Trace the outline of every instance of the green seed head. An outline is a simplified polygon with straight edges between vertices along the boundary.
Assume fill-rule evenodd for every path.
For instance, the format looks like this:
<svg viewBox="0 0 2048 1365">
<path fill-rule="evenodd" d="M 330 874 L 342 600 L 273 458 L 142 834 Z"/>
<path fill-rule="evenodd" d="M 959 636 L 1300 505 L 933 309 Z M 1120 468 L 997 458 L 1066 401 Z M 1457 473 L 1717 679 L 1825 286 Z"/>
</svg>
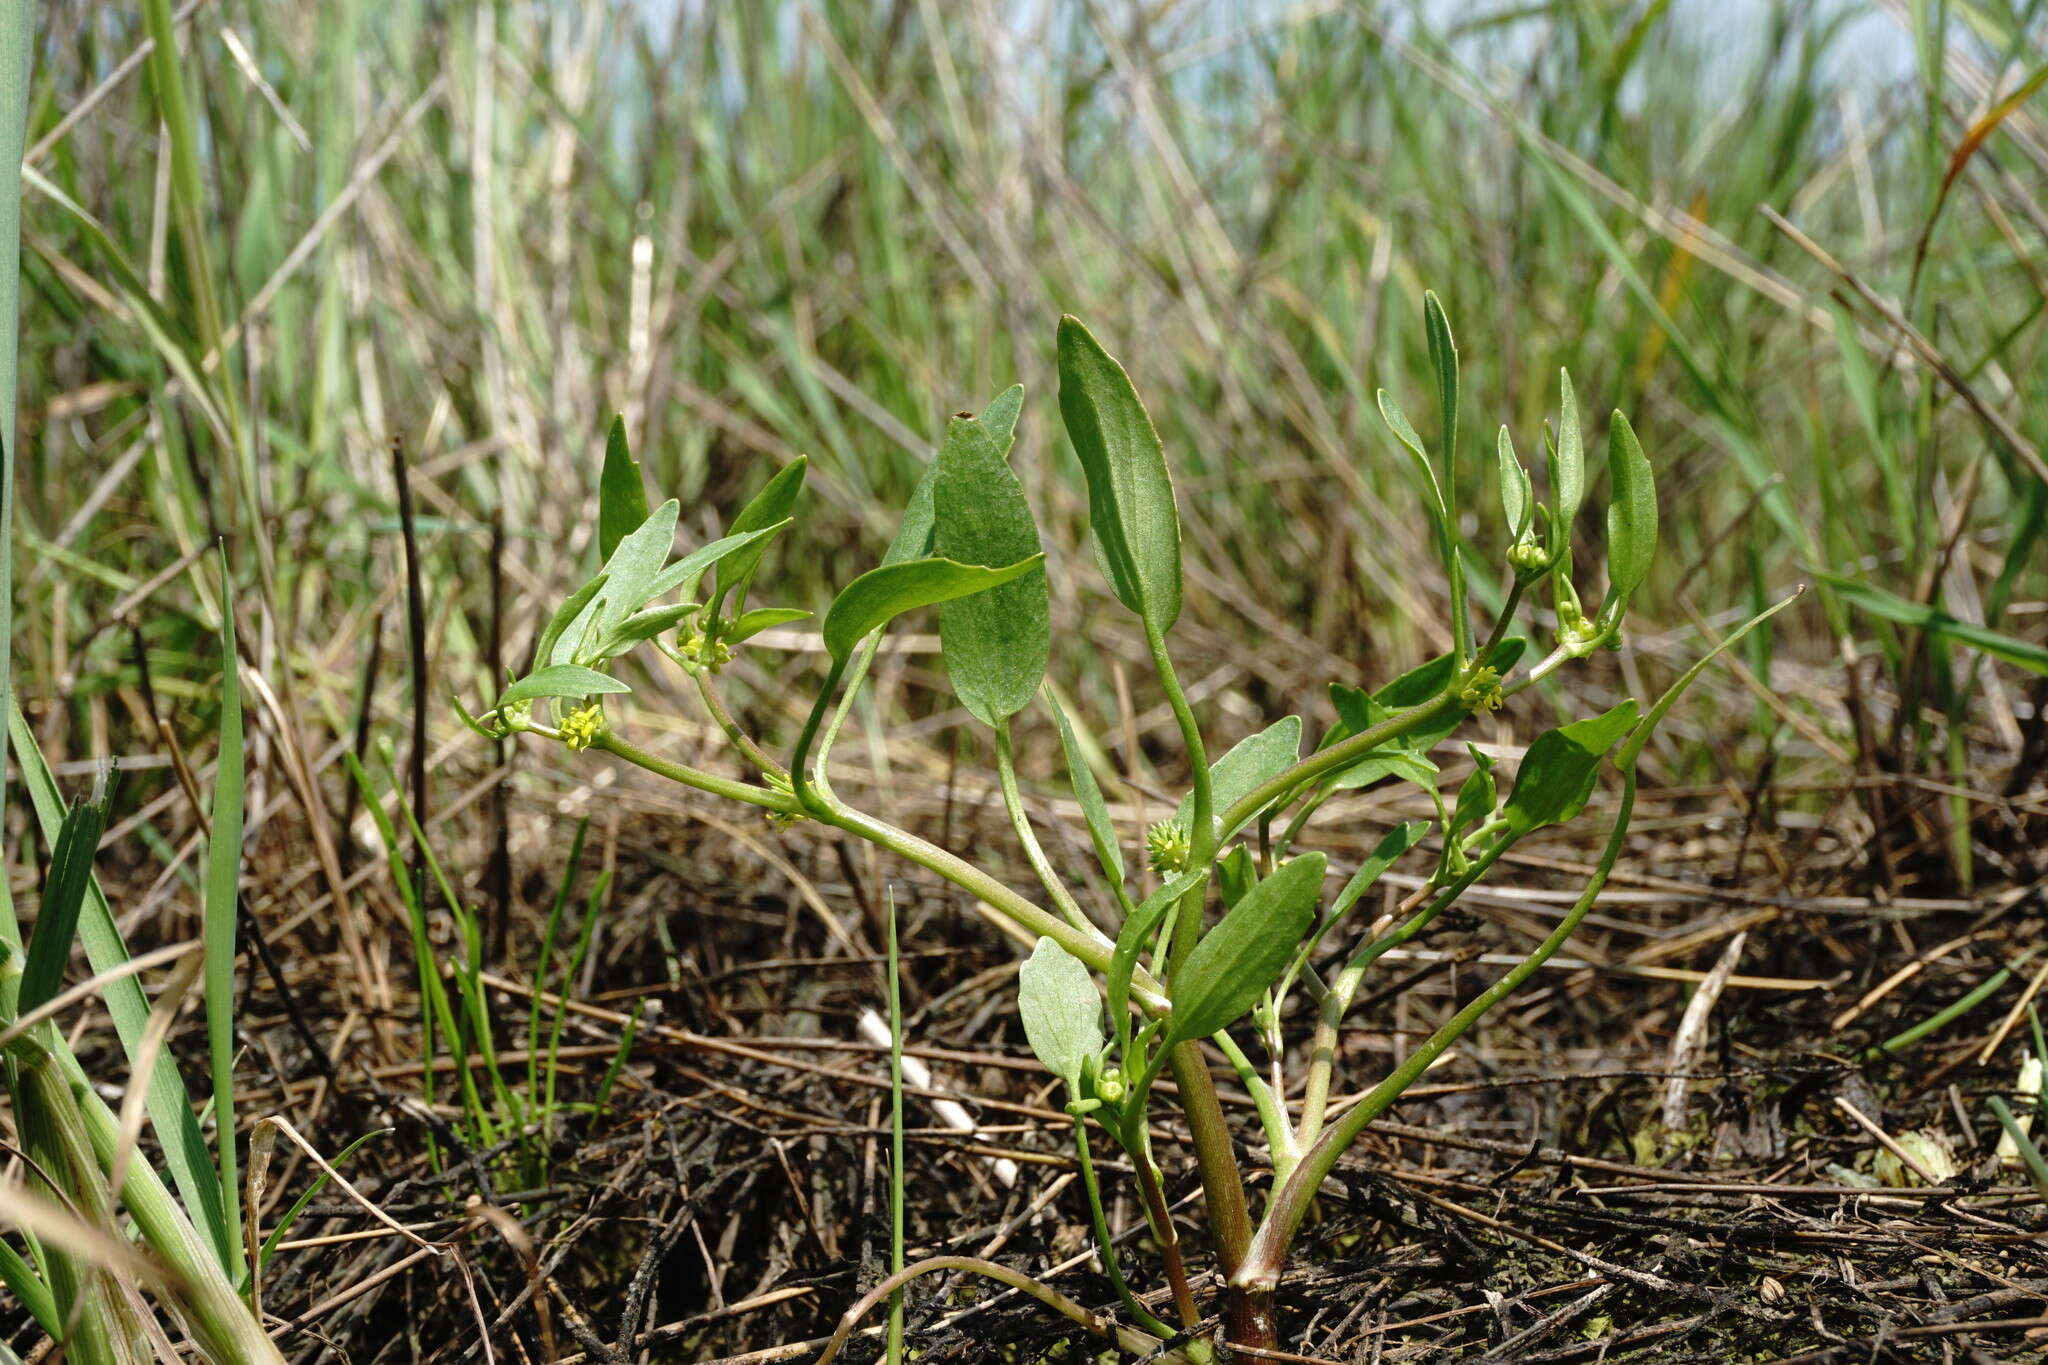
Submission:
<svg viewBox="0 0 2048 1365">
<path fill-rule="evenodd" d="M 1147 844 L 1150 863 L 1155 872 L 1166 876 L 1186 870 L 1193 854 L 1190 833 L 1176 821 L 1170 819 L 1157 822 L 1148 831 Z"/>
</svg>

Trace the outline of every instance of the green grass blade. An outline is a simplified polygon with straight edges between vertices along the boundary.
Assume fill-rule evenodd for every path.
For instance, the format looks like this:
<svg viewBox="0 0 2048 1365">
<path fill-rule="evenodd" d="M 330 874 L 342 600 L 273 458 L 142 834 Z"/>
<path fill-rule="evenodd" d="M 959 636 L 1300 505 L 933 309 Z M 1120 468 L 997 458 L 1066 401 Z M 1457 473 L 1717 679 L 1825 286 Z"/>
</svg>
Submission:
<svg viewBox="0 0 2048 1365">
<path fill-rule="evenodd" d="M 203 909 L 204 988 L 221 1195 L 231 1272 L 240 1269 L 243 1259 L 234 1077 L 235 967 L 244 813 L 244 742 L 232 584 L 223 553 L 221 560 L 222 667 L 218 750 L 208 844 L 208 864 Z"/>
<path fill-rule="evenodd" d="M 217 1170 L 170 1050 L 160 1050 L 147 1080 L 147 1108 L 172 1177 L 187 1212 L 222 1267 L 233 1269 Z M 60 791 L 18 706 L 10 699 L 8 723 L 16 755 L 44 837 L 54 840 L 62 824 L 64 807 Z M 88 880 L 78 930 L 94 972 L 106 972 L 125 963 L 130 956 L 96 877 Z M 130 976 L 109 983 L 102 995 L 126 1053 L 132 1059 L 139 1054 L 151 1007 L 137 978 Z"/>
</svg>

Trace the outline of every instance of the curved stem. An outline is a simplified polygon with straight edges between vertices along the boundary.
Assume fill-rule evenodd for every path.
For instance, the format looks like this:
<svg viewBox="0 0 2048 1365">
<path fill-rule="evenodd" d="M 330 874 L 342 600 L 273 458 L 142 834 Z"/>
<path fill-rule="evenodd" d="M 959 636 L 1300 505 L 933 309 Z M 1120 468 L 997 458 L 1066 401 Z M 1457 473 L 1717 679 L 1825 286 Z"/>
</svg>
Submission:
<svg viewBox="0 0 2048 1365">
<path fill-rule="evenodd" d="M 1347 766 L 1369 751 L 1412 732 L 1459 704 L 1454 692 L 1447 691 L 1435 699 L 1395 713 L 1382 722 L 1304 758 L 1258 786 L 1230 806 L 1221 816 L 1225 828 L 1239 827 L 1283 795 L 1326 774 Z"/>
<path fill-rule="evenodd" d="M 781 814 L 796 814 L 801 810 L 794 798 L 772 790 L 720 776 L 662 758 L 636 746 L 608 730 L 593 739 L 592 746 L 682 785 Z"/>
<path fill-rule="evenodd" d="M 1086 933 L 1095 928 L 1053 868 L 1036 836 L 1024 807 L 1016 775 L 1009 722 L 1005 720 L 995 727 L 997 765 L 1003 801 L 1018 839 L 1037 878 L 1060 912 L 1076 929 Z"/>
<path fill-rule="evenodd" d="M 1126 1282 L 1120 1268 L 1114 1241 L 1110 1234 L 1093 1163 L 1084 1120 L 1077 1116 L 1074 1121 L 1079 1164 L 1093 1229 L 1104 1270 L 1126 1308 L 1144 1328 L 1164 1339 L 1174 1335 L 1173 1329 L 1154 1315 L 1139 1301 Z"/>
<path fill-rule="evenodd" d="M 699 668 L 691 671 L 700 699 L 715 722 L 730 741 L 750 763 L 763 772 L 786 778 L 789 774 L 780 762 L 760 748 L 731 715 L 711 681 L 707 670 Z"/>
<path fill-rule="evenodd" d="M 1052 1309 L 1087 1331 L 1114 1340 L 1123 1350 L 1146 1356 L 1161 1346 L 1161 1339 L 1094 1314 L 1076 1302 L 1019 1271 L 980 1258 L 961 1256 L 935 1256 L 915 1263 L 881 1281 L 848 1310 L 814 1365 L 830 1365 L 862 1317 L 897 1289 L 919 1276 L 940 1271 L 954 1270 L 983 1275 Z"/>
<path fill-rule="evenodd" d="M 1274 1196 L 1244 1261 L 1232 1277 L 1233 1284 L 1256 1289 L 1276 1288 L 1294 1236 L 1322 1184 L 1343 1152 L 1484 1014 L 1528 979 L 1567 941 L 1590 910 L 1623 848 L 1637 790 L 1633 762 L 1622 763 L 1624 785 L 1607 845 L 1581 896 L 1546 939 L 1524 959 L 1445 1023 L 1311 1146 L 1295 1171 Z"/>
<path fill-rule="evenodd" d="M 802 729 L 789 766 L 790 778 L 795 798 L 805 812 L 822 819 L 830 804 L 812 781 L 809 754 L 826 712 L 837 692 L 847 666 L 845 660 L 835 658 Z"/>
</svg>

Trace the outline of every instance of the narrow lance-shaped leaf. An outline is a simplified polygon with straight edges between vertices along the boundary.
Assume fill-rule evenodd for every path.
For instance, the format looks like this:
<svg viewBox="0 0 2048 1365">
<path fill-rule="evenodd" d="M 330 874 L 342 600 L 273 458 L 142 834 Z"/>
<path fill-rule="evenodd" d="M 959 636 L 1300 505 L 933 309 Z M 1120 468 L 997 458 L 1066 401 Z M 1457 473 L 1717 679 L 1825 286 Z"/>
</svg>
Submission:
<svg viewBox="0 0 2048 1365">
<path fill-rule="evenodd" d="M 600 573 L 582 586 L 561 604 L 545 626 L 536 646 L 534 662 L 536 666 L 546 666 L 557 661 L 557 654 L 571 624 L 580 621 L 585 610 L 608 581 L 608 574 Z"/>
<path fill-rule="evenodd" d="M 1446 500 L 1423 442 L 1394 396 L 1382 388 L 1376 395 L 1377 404 L 1384 422 L 1407 452 L 1422 484 L 1427 498 L 1427 509 L 1440 528 L 1446 519 Z"/>
<path fill-rule="evenodd" d="M 746 553 L 760 551 L 763 542 L 789 525 L 789 518 L 766 527 L 733 533 L 698 548 L 666 567 L 647 584 L 643 602 L 678 591 L 687 596 L 694 596 L 703 574 L 713 566 L 740 558 Z"/>
<path fill-rule="evenodd" d="M 1167 1039 L 1168 1045 L 1214 1034 L 1242 1017 L 1286 969 L 1315 915 L 1327 859 L 1318 851 L 1287 861 L 1254 887 L 1195 944 L 1171 989 L 1172 1012 Z"/>
<path fill-rule="evenodd" d="M 562 664 L 542 668 L 512 684 L 498 699 L 494 706 L 499 709 L 540 698 L 576 698 L 590 695 L 627 693 L 631 690 L 626 684 L 606 674 L 582 666 Z"/>
<path fill-rule="evenodd" d="M 1509 429 L 1504 425 L 1500 428 L 1497 443 L 1497 478 L 1504 516 L 1510 540 L 1518 540 L 1528 530 L 1533 514 L 1532 486 L 1529 476 L 1518 459 Z"/>
<path fill-rule="evenodd" d="M 1049 608 L 1047 578 L 1042 565 L 1005 584 L 943 604 L 939 618 L 944 662 L 957 695 L 971 715 L 994 728 L 1029 704 L 1043 680 L 1049 655 Z M 977 419 L 953 417 L 937 460 L 938 473 L 934 488 L 936 555 L 959 562 L 984 566 L 1010 565 L 1040 553 L 1038 530 L 1022 488 L 996 441 Z"/>
<path fill-rule="evenodd" d="M 1019 1012 L 1030 1047 L 1042 1064 L 1078 1094 L 1084 1066 L 1102 1050 L 1101 1003 L 1090 970 L 1048 937 L 1040 937 L 1033 952 L 1019 970 Z"/>
<path fill-rule="evenodd" d="M 1529 746 L 1518 770 L 1513 790 L 1502 813 L 1517 836 L 1574 818 L 1589 799 L 1602 758 L 1635 722 L 1639 709 L 1632 698 L 1600 715 L 1543 733 Z"/>
<path fill-rule="evenodd" d="M 1962 620 L 1934 605 L 1918 603 L 1857 579 L 1823 572 L 1817 576 L 1836 590 L 1845 600 L 1880 618 L 1921 629 L 2038 674 L 2048 674 L 2048 647 Z"/>
<path fill-rule="evenodd" d="M 204 986 L 213 1100 L 217 1121 L 217 1153 L 228 1248 L 234 1266 L 242 1262 L 241 1189 L 237 1166 L 234 1075 L 236 1018 L 234 984 L 244 820 L 244 736 L 232 583 L 224 553 L 220 555 L 222 634 L 222 672 L 218 752 L 208 840 L 208 872 L 203 906 Z"/>
<path fill-rule="evenodd" d="M 1425 332 L 1431 362 L 1437 383 L 1443 463 L 1443 497 L 1448 515 L 1454 518 L 1459 510 L 1456 489 L 1457 438 L 1459 386 L 1458 352 L 1444 311 L 1434 291 L 1426 291 L 1424 297 Z"/>
<path fill-rule="evenodd" d="M 1546 454 L 1550 461 L 1550 480 L 1556 515 L 1551 525 L 1553 556 L 1560 556 L 1569 545 L 1572 528 L 1584 498 L 1584 466 L 1583 443 L 1575 394 L 1568 371 L 1561 368 L 1559 425 L 1555 442 L 1547 445 Z"/>
<path fill-rule="evenodd" d="M 1173 491 L 1160 439 L 1125 370 L 1074 317 L 1063 317 L 1058 330 L 1059 396 L 1064 423 L 1082 465 L 1089 489 L 1090 527 L 1099 563 L 1116 597 L 1162 636 L 1179 616 L 1182 589 L 1180 529 Z"/>
<path fill-rule="evenodd" d="M 641 467 L 630 453 L 622 416 L 615 416 L 610 427 L 600 481 L 599 528 L 600 558 L 608 561 L 622 539 L 647 521 L 650 512 Z"/>
<path fill-rule="evenodd" d="M 1097 858 L 1113 887 L 1121 888 L 1125 880 L 1126 866 L 1123 851 L 1100 787 L 1065 713 L 1048 686 L 1045 690 L 1045 701 L 1056 722 L 1069 775 L 1070 785 L 1081 808 Z"/>
<path fill-rule="evenodd" d="M 862 638 L 905 611 L 944 602 L 1008 582 L 1040 566 L 1043 555 L 1034 555 L 1030 559 L 1001 568 L 967 565 L 935 557 L 882 565 L 865 573 L 842 590 L 827 612 L 822 629 L 825 646 L 836 663 L 844 665 Z"/>
<path fill-rule="evenodd" d="M 96 778 L 93 795 L 64 812 L 53 845 L 37 920 L 29 942 L 19 987 L 18 1009 L 25 1013 L 45 1004 L 59 992 L 93 875 L 92 867 L 108 816 L 104 772 Z"/>
<path fill-rule="evenodd" d="M 1653 472 L 1626 417 L 1617 410 L 1612 417 L 1609 458 L 1612 498 L 1607 512 L 1609 579 L 1609 621 L 1617 621 L 1628 600 L 1646 578 L 1655 556 L 1658 538 L 1658 513 Z"/>
<path fill-rule="evenodd" d="M 727 528 L 729 537 L 775 528 L 787 523 L 806 476 L 809 457 L 800 455 L 776 474 L 742 509 Z M 747 587 L 767 547 L 765 542 L 755 542 L 746 549 L 725 559 L 719 564 L 713 601 L 714 613 L 722 612 L 728 593 L 736 593 L 735 607 L 742 606 Z"/>
<path fill-rule="evenodd" d="M 764 631 L 808 618 L 813 614 L 805 609 L 764 607 L 747 610 L 732 621 L 722 635 L 729 644 L 738 644 Z"/>
<path fill-rule="evenodd" d="M 228 1265 L 228 1244 L 217 1170 L 171 1052 L 159 1049 L 147 1078 L 147 1104 L 153 1128 L 186 1210 L 221 1265 Z M 53 843 L 62 823 L 64 806 L 55 781 L 17 703 L 9 698 L 8 723 L 10 740 L 43 835 Z M 94 973 L 111 973 L 132 959 L 97 879 L 89 876 L 77 932 Z M 131 975 L 108 981 L 101 996 L 132 1065 L 142 1057 L 151 1007 L 138 980 Z"/>
<path fill-rule="evenodd" d="M 1182 873 L 1167 882 L 1146 898 L 1126 919 L 1120 930 L 1106 977 L 1109 1012 L 1121 1044 L 1128 1046 L 1128 1016 L 1129 986 L 1138 959 L 1169 912 L 1179 905 L 1188 892 L 1207 879 L 1208 869 L 1200 868 Z"/>
</svg>

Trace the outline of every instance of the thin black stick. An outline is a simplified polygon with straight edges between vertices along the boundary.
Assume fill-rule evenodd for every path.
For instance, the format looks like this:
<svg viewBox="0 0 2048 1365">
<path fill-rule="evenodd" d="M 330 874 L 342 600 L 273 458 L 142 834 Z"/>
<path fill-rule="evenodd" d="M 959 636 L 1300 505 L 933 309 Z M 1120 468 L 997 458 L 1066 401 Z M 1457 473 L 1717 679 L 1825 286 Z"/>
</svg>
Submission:
<svg viewBox="0 0 2048 1365">
<path fill-rule="evenodd" d="M 428 823 L 426 762 L 427 742 L 426 705 L 429 685 L 423 593 L 409 472 L 401 438 L 394 437 L 391 444 L 392 463 L 402 535 L 407 583 L 406 609 L 409 659 L 412 677 L 412 737 L 408 763 L 411 806 L 422 830 Z M 412 878 L 424 897 L 431 893 L 424 875 L 424 851 L 416 841 L 411 860 Z"/>
</svg>

